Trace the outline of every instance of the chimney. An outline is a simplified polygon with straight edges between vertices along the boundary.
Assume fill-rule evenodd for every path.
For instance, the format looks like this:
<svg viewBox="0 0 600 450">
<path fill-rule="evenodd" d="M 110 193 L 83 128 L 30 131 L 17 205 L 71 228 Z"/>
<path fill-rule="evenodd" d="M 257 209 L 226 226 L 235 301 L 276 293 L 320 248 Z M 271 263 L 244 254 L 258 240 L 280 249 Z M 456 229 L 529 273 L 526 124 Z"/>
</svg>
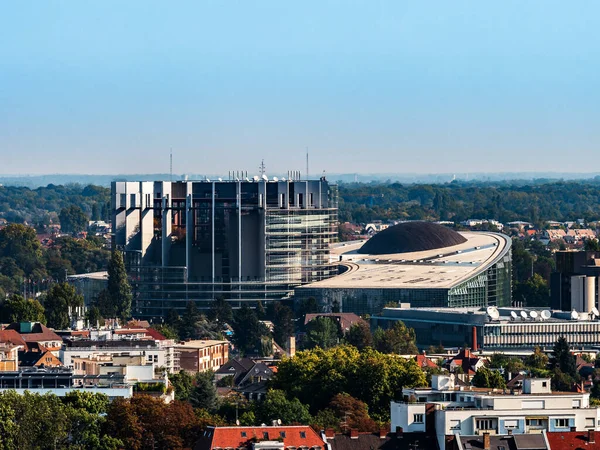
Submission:
<svg viewBox="0 0 600 450">
<path fill-rule="evenodd" d="M 588 430 L 588 443 L 595 443 L 595 430 Z"/>
<path fill-rule="evenodd" d="M 474 326 L 472 328 L 472 350 L 473 352 L 477 352 L 478 351 L 477 338 L 477 328 L 478 327 Z"/>
<path fill-rule="evenodd" d="M 490 450 L 491 443 L 490 442 L 490 433 L 485 432 L 484 434 L 483 432 L 483 449 L 486 450 Z"/>
<path fill-rule="evenodd" d="M 512 435 L 513 430 L 509 428 L 508 430 L 507 428 L 507 433 L 508 435 Z"/>
<path fill-rule="evenodd" d="M 570 432 L 576 432 L 576 430 L 577 432 L 576 427 L 570 427 Z"/>
<path fill-rule="evenodd" d="M 294 336 L 290 336 L 288 339 L 288 348 L 287 348 L 289 355 L 289 357 L 293 357 L 295 355 L 296 349 L 296 341 Z"/>
<path fill-rule="evenodd" d="M 396 436 L 397 438 L 401 438 L 403 435 L 403 428 L 398 426 L 396 428 Z"/>
<path fill-rule="evenodd" d="M 351 428 L 350 431 L 350 438 L 353 439 L 358 439 L 358 429 L 356 428 Z"/>
<path fill-rule="evenodd" d="M 380 428 L 379 433 L 379 435 L 380 439 L 385 439 L 387 436 L 387 428 Z"/>
<path fill-rule="evenodd" d="M 334 439 L 335 437 L 335 432 L 333 428 L 327 428 L 325 431 L 325 435 L 327 439 Z"/>
</svg>

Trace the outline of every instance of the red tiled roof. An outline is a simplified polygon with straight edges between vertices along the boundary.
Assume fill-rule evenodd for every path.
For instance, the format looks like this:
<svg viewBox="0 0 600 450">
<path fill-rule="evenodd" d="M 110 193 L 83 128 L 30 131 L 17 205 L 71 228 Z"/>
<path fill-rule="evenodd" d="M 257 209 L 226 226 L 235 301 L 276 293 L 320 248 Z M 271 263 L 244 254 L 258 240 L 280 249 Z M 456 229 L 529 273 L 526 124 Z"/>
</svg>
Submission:
<svg viewBox="0 0 600 450">
<path fill-rule="evenodd" d="M 19 333 L 19 323 L 11 323 L 5 330 L 13 330 L 17 332 L 26 343 L 35 342 L 56 341 L 62 344 L 62 338 L 57 334 L 53 331 L 41 323 L 37 323 L 33 326 L 34 332 L 26 333 Z"/>
<path fill-rule="evenodd" d="M 600 432 L 595 433 L 596 436 L 593 443 L 589 442 L 588 437 L 588 432 L 547 432 L 548 442 L 552 450 L 557 449 L 579 449 L 600 450 Z"/>
<path fill-rule="evenodd" d="M 259 440 L 276 440 L 283 439 L 284 447 L 317 447 L 325 448 L 325 444 L 316 432 L 309 426 L 259 426 L 255 427 L 224 427 L 208 428 L 206 433 L 211 433 L 212 441 L 211 439 L 210 449 L 221 448 L 237 448 L 247 446 L 249 441 L 254 439 Z M 285 438 L 281 435 L 285 432 Z"/>
<path fill-rule="evenodd" d="M 15 345 L 21 345 L 26 347 L 26 343 L 18 332 L 9 328 L 8 330 L 0 330 L 0 342 L 5 343 L 9 343 Z"/>
<path fill-rule="evenodd" d="M 430 368 L 434 368 L 438 366 L 432 361 L 426 355 L 420 354 L 415 357 L 415 361 L 416 361 L 419 367 L 424 368 L 428 367 Z"/>
<path fill-rule="evenodd" d="M 148 328 L 144 331 L 146 331 L 146 335 L 151 337 L 155 340 L 166 340 L 166 337 L 154 328 Z"/>
</svg>

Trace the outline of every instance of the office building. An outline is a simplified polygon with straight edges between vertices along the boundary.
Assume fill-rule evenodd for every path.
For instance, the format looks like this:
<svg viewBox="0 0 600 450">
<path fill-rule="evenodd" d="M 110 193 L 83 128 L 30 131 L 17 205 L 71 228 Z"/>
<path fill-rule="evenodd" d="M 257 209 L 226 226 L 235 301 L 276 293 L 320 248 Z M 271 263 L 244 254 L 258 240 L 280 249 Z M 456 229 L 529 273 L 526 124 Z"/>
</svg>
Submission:
<svg viewBox="0 0 600 450">
<path fill-rule="evenodd" d="M 590 251 L 559 251 L 555 253 L 556 265 L 556 271 L 551 274 L 551 308 L 567 311 L 573 310 L 589 312 L 598 307 L 598 278 L 600 274 L 600 252 Z"/>
<path fill-rule="evenodd" d="M 511 302 L 511 239 L 503 234 L 487 232 L 457 232 L 438 224 L 426 222 L 406 222 L 387 228 L 365 242 L 338 244 L 332 250 L 332 254 L 337 257 L 343 271 L 340 275 L 299 287 L 296 291 L 296 303 L 312 297 L 318 301 L 323 312 L 339 311 L 360 314 L 377 314 L 389 303 L 409 303 L 416 307 L 459 307 L 509 306 Z"/>
<path fill-rule="evenodd" d="M 552 310 L 539 310 L 507 307 L 503 308 L 490 307 L 484 308 L 412 308 L 407 303 L 398 308 L 384 308 L 382 312 L 371 317 L 371 328 L 381 327 L 386 328 L 392 326 L 394 322 L 401 321 L 415 330 L 417 344 L 421 349 L 442 344 L 446 347 L 460 347 L 467 344 L 485 351 L 518 350 L 532 350 L 537 346 L 550 349 L 560 337 L 565 337 L 572 347 L 592 349 L 598 346 L 598 335 L 600 335 L 600 322 L 598 317 L 592 313 L 567 312 Z"/>
<path fill-rule="evenodd" d="M 131 277 L 134 294 L 133 314 L 137 317 L 152 318 L 164 316 L 169 309 L 183 310 L 188 301 L 195 301 L 200 308 L 207 308 L 214 299 L 222 297 L 238 306 L 244 303 L 254 306 L 257 302 L 288 298 L 292 295 L 294 287 L 328 278 L 338 271 L 329 261 L 329 245 L 337 239 L 337 187 L 328 183 L 323 176 L 320 180 L 270 179 L 264 176 L 250 180 L 155 182 L 112 182 L 113 233 L 113 247 L 124 252 L 126 265 Z"/>
</svg>

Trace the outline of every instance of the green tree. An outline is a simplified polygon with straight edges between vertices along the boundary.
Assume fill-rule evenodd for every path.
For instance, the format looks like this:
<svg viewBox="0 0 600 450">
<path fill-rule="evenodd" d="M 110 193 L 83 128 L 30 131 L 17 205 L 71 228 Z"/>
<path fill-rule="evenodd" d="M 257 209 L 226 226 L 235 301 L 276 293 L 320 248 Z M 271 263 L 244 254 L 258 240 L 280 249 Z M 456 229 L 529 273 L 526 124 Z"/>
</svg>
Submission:
<svg viewBox="0 0 600 450">
<path fill-rule="evenodd" d="M 294 318 L 292 309 L 287 306 L 283 305 L 279 302 L 273 302 L 273 324 L 274 322 L 273 338 L 278 344 L 287 349 L 289 337 L 294 334 Z"/>
<path fill-rule="evenodd" d="M 187 372 L 182 370 L 179 373 L 169 374 L 169 381 L 174 388 L 175 398 L 176 400 L 185 401 L 189 400 L 192 391 L 194 387 L 195 380 L 194 376 Z"/>
<path fill-rule="evenodd" d="M 115 316 L 124 320 L 131 316 L 132 296 L 131 289 L 126 272 L 122 254 L 120 251 L 112 251 L 108 266 L 108 283 L 106 293 L 112 307 L 112 311 L 100 311 L 104 317 L 111 317 L 105 312 L 114 312 Z"/>
<path fill-rule="evenodd" d="M 75 308 L 83 306 L 84 301 L 82 296 L 78 294 L 73 286 L 67 283 L 59 283 L 53 285 L 44 297 L 44 305 L 47 324 L 50 328 L 63 329 L 70 327 L 70 318 L 75 316 Z"/>
<path fill-rule="evenodd" d="M 284 392 L 280 390 L 276 390 L 270 389 L 267 393 L 263 402 L 260 403 L 257 409 L 257 417 L 261 423 L 270 423 L 274 420 L 281 420 L 284 425 L 302 424 L 306 425 L 310 424 L 312 419 L 307 406 L 303 404 L 297 399 L 288 400 Z"/>
<path fill-rule="evenodd" d="M 348 428 L 356 428 L 360 432 L 372 432 L 379 431 L 379 425 L 369 416 L 368 407 L 366 403 L 351 396 L 345 393 L 335 395 L 330 403 L 329 408 L 335 413 L 339 420 L 344 422 Z"/>
<path fill-rule="evenodd" d="M 233 329 L 233 341 L 243 355 L 259 351 L 261 347 L 261 337 L 266 336 L 270 336 L 270 332 L 266 326 L 258 320 L 256 313 L 246 305 L 234 312 L 234 319 L 231 325 Z"/>
<path fill-rule="evenodd" d="M 415 343 L 416 337 L 414 329 L 406 327 L 404 323 L 400 321 L 395 321 L 393 326 L 385 330 L 378 328 L 373 335 L 374 348 L 383 353 L 408 354 L 414 354 L 419 353 Z"/>
<path fill-rule="evenodd" d="M 600 244 L 598 240 L 599 239 L 586 239 L 584 243 L 584 250 L 587 251 L 591 251 L 600 252 Z"/>
<path fill-rule="evenodd" d="M 364 349 L 364 348 L 373 346 L 373 337 L 371 333 L 369 325 L 362 321 L 352 325 L 348 331 L 345 336 L 345 340 L 349 345 L 353 345 L 360 350 Z"/>
<path fill-rule="evenodd" d="M 100 313 L 100 309 L 96 305 L 92 305 L 87 309 L 85 317 L 86 322 L 89 327 L 95 327 L 99 325 L 101 320 L 102 320 L 102 317 Z"/>
<path fill-rule="evenodd" d="M 214 300 L 207 316 L 209 320 L 224 323 L 231 323 L 233 319 L 233 312 L 230 304 L 223 297 L 219 297 Z"/>
<path fill-rule="evenodd" d="M 329 317 L 321 316 L 310 321 L 307 325 L 306 330 L 306 347 L 309 348 L 319 347 L 325 349 L 335 346 L 339 340 L 339 327 L 336 321 Z"/>
<path fill-rule="evenodd" d="M 4 323 L 21 322 L 40 322 L 45 324 L 46 320 L 44 312 L 44 308 L 37 300 L 31 299 L 25 299 L 19 295 L 15 294 L 5 300 L 0 306 L 0 321 Z"/>
<path fill-rule="evenodd" d="M 79 206 L 75 205 L 70 206 L 62 209 L 59 214 L 59 218 L 61 226 L 61 230 L 66 233 L 77 233 L 85 230 L 87 226 L 88 222 L 88 217 Z"/>
<path fill-rule="evenodd" d="M 198 373 L 195 380 L 195 384 L 190 393 L 189 400 L 191 404 L 194 408 L 200 408 L 213 413 L 218 408 L 218 398 L 214 380 L 214 372 L 210 371 Z"/>
<path fill-rule="evenodd" d="M 201 314 L 197 307 L 196 303 L 193 301 L 188 301 L 185 311 L 181 319 L 179 330 L 179 334 L 182 340 L 188 339 L 192 339 L 196 338 L 197 334 L 197 322 L 201 319 Z"/>
<path fill-rule="evenodd" d="M 486 367 L 482 367 L 477 370 L 475 375 L 472 380 L 473 385 L 477 387 L 484 388 L 495 388 L 502 389 L 506 387 L 505 380 L 499 372 L 495 370 L 491 370 Z"/>
<path fill-rule="evenodd" d="M 577 378 L 576 357 L 571 352 L 567 339 L 561 336 L 554 345 L 552 353 L 551 364 L 551 369 L 559 368 L 561 372 L 573 378 Z"/>
<path fill-rule="evenodd" d="M 546 369 L 549 361 L 548 357 L 542 350 L 539 346 L 536 346 L 533 353 L 527 357 L 525 361 L 525 365 L 529 368 L 542 369 Z"/>
</svg>

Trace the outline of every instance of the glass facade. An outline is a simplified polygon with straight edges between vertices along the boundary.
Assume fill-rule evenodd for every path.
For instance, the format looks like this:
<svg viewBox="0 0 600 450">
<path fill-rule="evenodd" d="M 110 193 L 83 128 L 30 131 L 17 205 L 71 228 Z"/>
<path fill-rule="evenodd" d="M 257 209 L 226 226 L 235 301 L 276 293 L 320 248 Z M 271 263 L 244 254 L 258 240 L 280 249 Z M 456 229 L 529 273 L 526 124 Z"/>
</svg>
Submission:
<svg viewBox="0 0 600 450">
<path fill-rule="evenodd" d="M 329 244 L 337 240 L 337 187 L 323 180 L 291 181 L 145 182 L 136 183 L 116 182 L 112 185 L 114 241 L 115 248 L 123 250 L 135 295 L 134 312 L 135 316 L 150 318 L 164 316 L 170 308 L 183 309 L 189 300 L 196 301 L 200 308 L 206 308 L 216 298 L 223 298 L 237 304 L 289 298 L 296 286 L 321 280 L 337 273 L 337 268 L 329 262 Z"/>
</svg>

